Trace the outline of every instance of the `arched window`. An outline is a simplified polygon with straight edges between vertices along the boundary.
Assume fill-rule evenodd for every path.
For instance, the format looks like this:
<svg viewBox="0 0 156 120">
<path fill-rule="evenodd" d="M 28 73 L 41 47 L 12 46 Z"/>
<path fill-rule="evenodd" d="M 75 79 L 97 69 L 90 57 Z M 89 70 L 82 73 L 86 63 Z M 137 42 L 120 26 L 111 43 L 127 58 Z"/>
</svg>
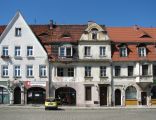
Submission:
<svg viewBox="0 0 156 120">
<path fill-rule="evenodd" d="M 95 40 L 97 40 L 98 29 L 94 28 L 91 30 L 92 35 L 92 39 Z"/>
<path fill-rule="evenodd" d="M 129 86 L 126 90 L 126 99 L 136 99 L 137 92 L 135 87 L 131 86 Z"/>
</svg>

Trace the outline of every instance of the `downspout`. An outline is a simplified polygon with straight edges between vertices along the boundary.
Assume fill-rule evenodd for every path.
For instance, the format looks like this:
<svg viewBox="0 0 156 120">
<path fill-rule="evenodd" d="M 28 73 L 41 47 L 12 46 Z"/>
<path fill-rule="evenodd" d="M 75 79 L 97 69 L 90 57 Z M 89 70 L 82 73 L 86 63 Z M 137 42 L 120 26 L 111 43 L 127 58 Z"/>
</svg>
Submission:
<svg viewBox="0 0 156 120">
<path fill-rule="evenodd" d="M 110 65 L 111 63 L 111 106 L 114 106 L 114 85 L 113 72 L 113 64 L 112 59 Z"/>
<path fill-rule="evenodd" d="M 52 94 L 50 93 L 52 93 L 51 89 L 52 91 L 51 83 L 52 85 L 52 80 L 51 75 L 52 77 L 51 73 L 52 71 L 51 67 L 52 69 L 51 65 L 51 61 L 49 60 L 48 59 L 49 67 L 49 76 L 48 74 L 49 78 L 49 97 L 53 97 L 51 96 Z"/>
</svg>

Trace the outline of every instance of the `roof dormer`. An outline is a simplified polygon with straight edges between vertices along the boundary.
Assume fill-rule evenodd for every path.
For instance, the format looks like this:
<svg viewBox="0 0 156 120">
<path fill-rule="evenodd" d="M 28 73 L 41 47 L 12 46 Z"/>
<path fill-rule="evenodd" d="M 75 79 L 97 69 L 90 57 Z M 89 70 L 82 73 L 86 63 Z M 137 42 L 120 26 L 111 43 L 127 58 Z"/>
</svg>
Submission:
<svg viewBox="0 0 156 120">
<path fill-rule="evenodd" d="M 94 22 L 90 22 L 89 21 L 88 26 L 85 30 L 80 39 L 82 41 L 87 41 L 85 40 L 94 41 L 96 40 L 97 41 L 105 40 L 108 40 L 109 38 L 105 29 L 105 26 L 101 26 Z"/>
</svg>

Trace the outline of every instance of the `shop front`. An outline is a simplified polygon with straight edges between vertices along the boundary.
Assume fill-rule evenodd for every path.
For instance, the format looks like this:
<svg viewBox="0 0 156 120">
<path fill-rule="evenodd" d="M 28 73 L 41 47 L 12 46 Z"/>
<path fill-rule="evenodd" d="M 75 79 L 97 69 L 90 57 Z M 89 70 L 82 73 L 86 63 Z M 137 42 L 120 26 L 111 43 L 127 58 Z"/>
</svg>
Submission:
<svg viewBox="0 0 156 120">
<path fill-rule="evenodd" d="M 135 87 L 134 86 L 131 86 L 127 87 L 127 88 L 125 92 L 126 99 L 125 104 L 126 105 L 138 105 L 137 96 L 137 91 Z"/>
<path fill-rule="evenodd" d="M 57 98 L 61 100 L 62 105 L 76 105 L 76 90 L 70 87 L 61 87 L 57 89 L 56 88 L 55 94 L 55 98 Z"/>
<path fill-rule="evenodd" d="M 153 86 L 151 92 L 151 105 L 156 105 L 156 86 Z"/>
<path fill-rule="evenodd" d="M 10 96 L 8 90 L 4 87 L 0 87 L 0 104 L 9 104 L 10 101 L 9 96 Z"/>
<path fill-rule="evenodd" d="M 26 103 L 29 104 L 44 104 L 46 97 L 46 82 L 44 81 L 26 81 L 25 83 L 25 87 L 26 91 L 25 93 Z"/>
</svg>

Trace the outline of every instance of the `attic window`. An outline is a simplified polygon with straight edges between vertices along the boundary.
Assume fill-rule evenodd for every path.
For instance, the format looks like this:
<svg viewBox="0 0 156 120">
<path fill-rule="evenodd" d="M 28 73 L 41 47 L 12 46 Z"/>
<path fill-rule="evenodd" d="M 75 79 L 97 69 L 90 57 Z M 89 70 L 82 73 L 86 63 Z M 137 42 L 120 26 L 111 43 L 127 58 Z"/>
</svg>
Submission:
<svg viewBox="0 0 156 120">
<path fill-rule="evenodd" d="M 147 34 L 143 34 L 145 35 L 140 36 L 140 38 L 150 38 L 152 37 Z"/>
<path fill-rule="evenodd" d="M 98 29 L 94 28 L 91 30 L 92 34 L 92 38 L 93 40 L 97 40 Z"/>
<path fill-rule="evenodd" d="M 39 36 L 48 36 L 48 34 L 44 32 L 44 33 L 39 34 Z"/>
<path fill-rule="evenodd" d="M 21 28 L 15 28 L 15 35 L 16 37 L 20 37 L 21 35 Z"/>
<path fill-rule="evenodd" d="M 70 33 L 66 32 L 67 33 L 64 33 L 60 36 L 63 37 L 71 37 Z"/>
</svg>

